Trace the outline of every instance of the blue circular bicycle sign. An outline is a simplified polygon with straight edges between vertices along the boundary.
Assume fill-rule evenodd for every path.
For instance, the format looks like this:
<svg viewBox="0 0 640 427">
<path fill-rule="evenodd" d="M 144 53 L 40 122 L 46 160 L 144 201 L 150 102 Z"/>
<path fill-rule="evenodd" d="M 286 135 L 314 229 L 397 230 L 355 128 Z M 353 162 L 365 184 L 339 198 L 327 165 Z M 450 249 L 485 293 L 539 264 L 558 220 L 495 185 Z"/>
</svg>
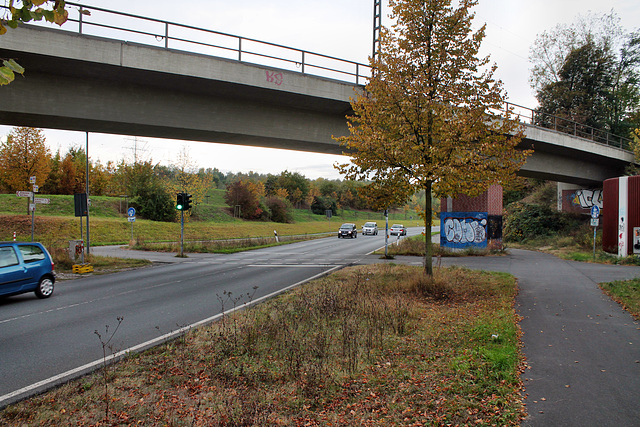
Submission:
<svg viewBox="0 0 640 427">
<path fill-rule="evenodd" d="M 135 208 L 131 207 L 128 210 L 128 216 L 130 217 L 134 217 L 135 215 Z"/>
<path fill-rule="evenodd" d="M 600 213 L 600 208 L 596 205 L 595 205 L 591 207 L 591 217 L 595 219 L 599 217 Z"/>
</svg>

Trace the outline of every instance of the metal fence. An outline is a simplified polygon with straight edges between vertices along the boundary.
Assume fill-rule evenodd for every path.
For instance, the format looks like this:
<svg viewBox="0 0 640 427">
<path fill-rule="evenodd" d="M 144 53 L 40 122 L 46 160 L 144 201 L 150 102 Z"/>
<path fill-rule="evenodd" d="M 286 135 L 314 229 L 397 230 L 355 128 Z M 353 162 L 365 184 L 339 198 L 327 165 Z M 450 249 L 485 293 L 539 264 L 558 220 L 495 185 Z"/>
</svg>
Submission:
<svg viewBox="0 0 640 427">
<path fill-rule="evenodd" d="M 564 118 L 540 112 L 530 108 L 507 102 L 504 111 L 511 111 L 520 122 L 530 124 L 539 127 L 554 130 L 605 145 L 619 148 L 632 152 L 631 139 L 615 135 L 609 132 L 589 126 Z"/>
<path fill-rule="evenodd" d="M 259 40 L 153 18 L 146 17 L 67 1 L 69 19 L 59 30 L 85 35 L 95 36 L 177 50 L 269 66 L 350 82 L 358 85 L 365 84 L 371 73 L 368 65 L 313 52 Z M 0 6 L 1 10 L 7 6 Z"/>
</svg>

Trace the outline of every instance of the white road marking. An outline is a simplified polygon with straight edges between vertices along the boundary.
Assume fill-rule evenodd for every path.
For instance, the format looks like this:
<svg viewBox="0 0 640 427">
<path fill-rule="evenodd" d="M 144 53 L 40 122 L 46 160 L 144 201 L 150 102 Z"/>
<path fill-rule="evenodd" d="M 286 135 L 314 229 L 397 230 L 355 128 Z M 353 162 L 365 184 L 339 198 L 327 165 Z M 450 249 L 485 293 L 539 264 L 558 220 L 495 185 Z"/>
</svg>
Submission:
<svg viewBox="0 0 640 427">
<path fill-rule="evenodd" d="M 295 267 L 304 268 L 310 268 L 319 267 L 323 268 L 336 267 L 336 264 L 251 264 L 246 267 L 254 267 L 259 268 L 274 267 L 279 268 L 283 267 L 287 268 L 297 268 Z"/>
</svg>

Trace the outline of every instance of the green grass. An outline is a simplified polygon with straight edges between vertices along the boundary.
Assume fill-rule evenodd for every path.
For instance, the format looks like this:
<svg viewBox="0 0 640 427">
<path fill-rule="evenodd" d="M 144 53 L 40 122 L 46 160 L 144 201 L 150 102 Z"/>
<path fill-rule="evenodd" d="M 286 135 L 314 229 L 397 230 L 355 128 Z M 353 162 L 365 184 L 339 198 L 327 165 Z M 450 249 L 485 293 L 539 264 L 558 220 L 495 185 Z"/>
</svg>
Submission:
<svg viewBox="0 0 640 427">
<path fill-rule="evenodd" d="M 370 212 L 345 209 L 339 209 L 336 215 L 329 221 L 324 215 L 315 215 L 307 209 L 292 209 L 295 222 L 335 222 L 337 227 L 343 222 L 356 222 L 360 225 L 369 220 L 378 221 L 379 225 L 384 223 L 384 215 L 380 212 Z M 195 217 L 198 221 L 211 222 L 234 222 L 239 220 L 233 218 L 224 200 L 225 190 L 216 189 L 208 192 L 209 197 L 194 206 L 193 211 Z M 125 198 L 104 196 L 91 196 L 90 215 L 95 217 L 120 218 L 127 218 L 127 203 Z M 37 197 L 50 199 L 50 204 L 37 204 L 36 216 L 74 216 L 74 195 L 52 195 L 38 194 Z M 0 194 L 0 215 L 5 214 L 27 215 L 28 207 L 28 198 L 18 198 L 15 194 Z M 404 222 L 406 226 L 420 225 L 416 213 L 412 211 L 399 211 L 390 210 L 389 221 Z"/>
<path fill-rule="evenodd" d="M 305 209 L 293 209 L 294 224 L 244 221 L 231 216 L 223 200 L 224 190 L 213 190 L 208 201 L 194 206 L 193 217 L 188 218 L 185 227 L 185 240 L 213 240 L 231 238 L 264 237 L 272 236 L 275 229 L 279 235 L 302 234 L 312 234 L 337 230 L 343 222 L 355 222 L 360 227 L 365 221 L 374 220 L 383 226 L 384 220 L 382 213 L 339 210 L 338 215 L 328 219 L 323 215 L 315 215 Z M 149 242 L 170 242 L 179 240 L 180 226 L 176 216 L 176 222 L 161 222 L 151 221 L 138 217 L 133 226 L 133 237 L 131 231 L 131 224 L 127 221 L 126 204 L 123 198 L 92 196 L 89 221 L 90 225 L 90 237 L 92 245 L 127 244 L 131 239 Z M 74 217 L 73 196 L 53 196 L 39 195 L 50 199 L 51 203 L 47 205 L 38 205 L 35 216 L 34 238 L 50 245 L 62 247 L 66 246 L 68 241 L 80 238 L 80 217 Z M 19 198 L 13 194 L 0 194 L 0 240 L 12 240 L 14 230 L 19 240 L 31 240 L 31 215 L 27 215 L 27 198 Z M 391 212 L 389 221 L 395 221 L 411 215 L 403 212 L 397 213 Z M 83 228 L 86 229 L 86 218 L 82 218 Z M 406 221 L 405 226 L 415 225 Z"/>
<path fill-rule="evenodd" d="M 589 227 L 583 227 L 567 235 L 556 235 L 540 237 L 517 242 L 508 242 L 504 244 L 508 247 L 532 250 L 534 250 L 550 253 L 562 259 L 585 262 L 593 262 L 606 264 L 625 265 L 640 265 L 640 257 L 632 255 L 622 258 L 617 257 L 617 255 L 607 253 L 602 250 L 602 233 L 599 229 L 596 240 L 596 250 L 594 259 L 593 244 L 593 230 L 588 230 Z"/>
<path fill-rule="evenodd" d="M 417 236 L 406 237 L 397 241 L 392 236 L 387 249 L 388 256 L 420 256 L 424 257 L 425 251 L 425 235 L 419 235 Z M 482 249 L 470 248 L 457 251 L 453 251 L 442 249 L 438 243 L 432 243 L 432 252 L 433 256 L 455 257 L 470 256 L 483 256 L 491 254 L 502 253 L 502 251 L 497 251 Z M 383 248 L 374 253 L 381 255 L 385 253 Z M 438 234 L 436 231 L 432 236 Z"/>
<path fill-rule="evenodd" d="M 207 196 L 203 202 L 204 205 L 209 205 L 215 207 L 222 208 L 226 208 L 227 206 L 224 200 L 225 190 L 223 189 L 212 189 L 207 192 Z"/>
<path fill-rule="evenodd" d="M 183 338 L 130 357 L 120 363 L 36 397 L 11 406 L 0 412 L 0 425 L 48 425 L 367 425 L 376 426 L 401 425 L 518 425 L 524 414 L 519 373 L 522 362 L 514 303 L 516 283 L 512 276 L 454 268 L 438 270 L 434 280 L 426 280 L 420 268 L 389 265 L 351 267 L 249 309 L 231 314 L 211 326 L 190 331 Z M 226 309 L 251 301 L 251 295 L 236 296 L 226 293 L 211 296 L 212 305 Z"/>
<path fill-rule="evenodd" d="M 624 281 L 617 281 L 599 284 L 600 288 L 613 299 L 619 303 L 637 319 L 640 320 L 640 278 Z"/>
<path fill-rule="evenodd" d="M 50 199 L 50 204 L 37 204 L 35 216 L 74 216 L 74 207 L 73 196 L 65 195 L 45 195 L 37 194 L 36 197 Z M 91 196 L 90 216 L 113 218 L 121 216 L 126 216 L 126 205 L 123 199 L 122 206 L 122 215 L 119 211 L 121 207 L 119 198 L 100 196 Z M 10 214 L 27 215 L 28 205 L 29 198 L 22 198 L 18 197 L 14 194 L 0 194 L 0 214 Z"/>
<path fill-rule="evenodd" d="M 318 235 L 290 236 L 280 236 L 276 242 L 275 237 L 263 238 L 233 239 L 212 241 L 188 242 L 183 244 L 183 248 L 184 252 L 193 253 L 219 253 L 228 254 L 288 244 L 322 237 L 326 237 L 326 234 Z M 180 248 L 180 244 L 176 242 L 168 243 L 145 243 L 135 242 L 131 249 L 165 252 L 178 252 Z"/>
<path fill-rule="evenodd" d="M 561 250 L 557 250 L 556 255 L 563 259 L 578 261 L 620 265 L 633 265 L 637 266 L 640 265 L 640 258 L 634 255 L 621 258 L 615 255 L 607 253 L 601 250 L 597 250 L 595 254 L 595 259 L 593 252 L 583 251 L 570 251 L 566 252 Z"/>
<path fill-rule="evenodd" d="M 354 222 L 360 227 L 365 221 L 377 221 L 380 227 L 384 227 L 384 218 L 381 213 L 340 210 L 338 215 L 328 219 L 323 215 L 315 215 L 305 209 L 293 209 L 293 215 L 295 222 L 291 224 L 247 221 L 232 218 L 223 200 L 224 190 L 215 190 L 210 193 L 208 201 L 195 206 L 192 217 L 187 217 L 185 225 L 185 241 L 193 241 L 231 239 L 243 239 L 252 237 L 265 238 L 273 237 L 274 229 L 281 236 L 335 232 L 343 222 Z M 180 240 L 180 222 L 163 222 L 151 221 L 138 217 L 133 225 L 127 221 L 126 204 L 123 198 L 91 196 L 92 203 L 89 220 L 91 245 L 127 244 L 132 240 L 145 243 L 156 242 L 175 242 Z M 70 240 L 80 239 L 81 217 L 74 217 L 73 196 L 53 196 L 39 195 L 50 199 L 51 203 L 47 205 L 38 205 L 35 216 L 34 239 L 42 242 L 50 248 L 66 248 Z M 0 194 L 0 240 L 12 240 L 14 231 L 18 240 L 31 240 L 31 215 L 27 215 L 27 199 L 18 197 L 12 194 Z M 403 222 L 408 226 L 417 225 L 416 221 L 405 221 L 401 219 L 416 213 L 404 212 L 390 213 L 390 222 Z M 86 234 L 86 217 L 82 217 L 82 232 Z"/>
<path fill-rule="evenodd" d="M 287 224 L 234 220 L 230 222 L 205 222 L 191 220 L 185 223 L 185 241 L 213 240 L 256 237 L 273 237 L 275 229 L 279 235 L 310 234 L 325 232 L 336 232 L 340 225 L 334 221 L 316 221 Z M 90 217 L 90 237 L 92 245 L 127 244 L 131 240 L 133 227 L 133 240 L 147 242 L 174 242 L 180 240 L 180 224 L 137 219 L 133 226 L 124 217 L 120 218 Z M 63 247 L 68 246 L 68 240 L 80 239 L 80 219 L 72 216 L 46 216 L 36 215 L 34 238 L 48 245 Z M 13 231 L 17 231 L 17 240 L 31 240 L 31 217 L 26 215 L 0 215 L 0 240 L 13 240 Z M 83 228 L 86 233 L 86 218 L 82 218 Z"/>
</svg>

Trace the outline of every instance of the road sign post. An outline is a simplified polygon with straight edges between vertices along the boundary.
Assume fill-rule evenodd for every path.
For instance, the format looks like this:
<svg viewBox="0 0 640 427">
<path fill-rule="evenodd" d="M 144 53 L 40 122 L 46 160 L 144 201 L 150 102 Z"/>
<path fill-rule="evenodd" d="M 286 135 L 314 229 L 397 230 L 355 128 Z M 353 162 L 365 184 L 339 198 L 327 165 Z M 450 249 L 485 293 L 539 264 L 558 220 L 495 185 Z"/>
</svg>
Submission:
<svg viewBox="0 0 640 427">
<path fill-rule="evenodd" d="M 388 258 L 388 240 L 389 232 L 388 213 L 388 209 L 384 209 L 385 225 L 385 258 Z"/>
<path fill-rule="evenodd" d="M 29 206 L 28 213 L 32 214 L 31 233 L 31 240 L 34 241 L 34 213 L 35 209 L 31 207 L 34 206 L 34 193 L 30 191 L 17 191 L 16 194 L 17 197 L 24 197 L 32 200 L 28 200 L 28 208 Z M 32 179 L 34 183 L 35 181 L 35 177 L 31 177 L 30 182 Z"/>
<path fill-rule="evenodd" d="M 128 211 L 128 220 L 131 224 L 131 237 L 130 244 L 132 244 L 133 240 L 133 224 L 135 221 L 136 217 L 135 216 L 135 212 L 136 214 L 135 208 L 131 207 L 129 207 L 127 213 Z"/>
<path fill-rule="evenodd" d="M 592 225 L 594 229 L 593 240 L 593 259 L 595 262 L 596 256 L 596 238 L 597 226 L 599 225 L 599 221 L 600 209 L 597 205 L 593 205 L 591 209 L 591 227 Z"/>
<path fill-rule="evenodd" d="M 36 185 L 35 184 L 35 178 L 33 181 L 33 189 L 30 207 L 31 215 L 31 242 L 34 242 L 34 234 L 35 214 L 35 193 L 36 193 L 38 189 Z M 31 177 L 34 178 L 36 177 Z"/>
</svg>

